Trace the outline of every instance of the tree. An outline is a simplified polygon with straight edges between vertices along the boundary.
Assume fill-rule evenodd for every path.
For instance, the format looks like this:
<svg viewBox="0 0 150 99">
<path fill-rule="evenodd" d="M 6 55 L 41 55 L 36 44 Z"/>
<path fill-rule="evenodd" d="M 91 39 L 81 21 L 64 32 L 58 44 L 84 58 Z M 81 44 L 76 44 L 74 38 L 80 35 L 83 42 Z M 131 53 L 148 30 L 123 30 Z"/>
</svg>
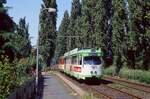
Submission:
<svg viewBox="0 0 150 99">
<path fill-rule="evenodd" d="M 150 17 L 150 2 L 149 2 L 145 0 L 142 1 L 138 0 L 134 1 L 136 0 L 131 0 L 129 1 L 129 5 L 131 12 L 131 31 L 132 29 L 131 34 L 132 32 L 131 36 L 134 42 L 135 54 L 136 55 L 134 55 L 137 61 L 137 62 L 141 61 L 144 63 L 140 66 L 137 67 L 140 68 L 138 67 L 143 68 L 146 70 L 148 70 L 148 66 L 149 62 L 148 60 L 150 59 L 149 54 L 150 56 L 150 52 L 149 50 L 150 46 L 149 41 L 150 43 L 150 31 L 149 33 L 150 27 L 150 21 L 149 23 Z M 144 58 L 141 58 L 142 57 Z"/>
<path fill-rule="evenodd" d="M 11 37 L 15 34 L 13 33 L 14 29 L 14 23 L 10 16 L 8 15 L 4 6 L 4 3 L 6 3 L 6 0 L 1 0 L 0 3 L 0 9 L 4 9 L 2 10 L 0 10 L 0 57 L 1 55 L 8 56 L 11 61 L 13 60 L 15 55 L 14 52 L 13 48 L 10 46 L 9 45 Z"/>
<path fill-rule="evenodd" d="M 95 46 L 93 39 L 94 41 L 95 37 L 94 34 L 95 36 L 95 31 L 94 31 L 95 29 L 94 22 L 95 24 L 94 17 L 95 6 L 97 2 L 96 2 L 97 0 L 92 1 L 94 0 L 83 0 L 82 3 L 82 28 L 83 26 L 82 31 L 82 36 L 83 36 L 82 38 L 84 43 L 83 46 L 85 48 L 93 48 L 93 46 Z"/>
<path fill-rule="evenodd" d="M 32 48 L 29 36 L 28 26 L 29 28 L 29 26 L 26 22 L 25 16 L 24 18 L 21 18 L 19 22 L 19 25 L 17 25 L 17 31 L 16 29 L 17 33 L 14 34 L 16 35 L 15 38 L 13 40 L 15 44 L 13 45 L 17 45 L 16 46 L 18 50 L 18 57 L 22 58 L 25 57 L 23 58 L 28 57 L 29 57 L 31 52 L 31 48 Z"/>
<path fill-rule="evenodd" d="M 29 56 L 29 52 L 28 45 L 29 47 L 29 42 L 26 41 L 29 41 L 28 34 L 28 28 L 26 28 L 26 24 L 25 19 L 22 19 L 21 23 L 20 21 L 20 25 L 23 27 L 21 28 L 17 26 L 17 25 L 7 13 L 7 11 L 5 8 L 4 3 L 6 3 L 6 0 L 0 0 L 0 99 L 6 99 L 11 92 L 17 87 L 21 85 L 22 85 L 23 79 L 25 82 L 25 76 L 27 79 L 26 69 L 28 65 L 27 66 L 28 61 L 27 63 L 22 65 L 22 61 L 21 64 L 17 62 L 20 60 L 20 56 L 18 59 L 17 57 L 19 53 L 19 48 L 24 48 L 20 51 L 23 51 L 23 55 Z M 20 35 L 18 33 L 17 28 L 25 30 L 26 31 L 19 31 Z M 23 42 L 23 46 L 22 44 Z"/>
<path fill-rule="evenodd" d="M 97 9 L 102 9 L 99 11 L 95 11 L 98 12 L 99 15 L 94 16 L 96 17 L 95 20 L 96 18 L 95 22 L 96 30 L 98 30 L 96 34 L 99 34 L 97 35 L 95 36 L 98 37 L 97 40 L 98 38 L 97 42 L 100 41 L 97 45 L 98 45 L 102 48 L 104 55 L 103 53 L 104 66 L 107 67 L 111 65 L 112 65 L 113 59 L 112 41 L 112 21 L 113 13 L 112 4 L 112 0 L 98 0 L 99 4 L 97 2 Z M 99 28 L 100 26 L 100 30 Z"/>
<path fill-rule="evenodd" d="M 83 44 L 84 44 L 83 39 L 82 35 L 83 37 L 82 32 L 82 27 L 83 29 L 82 24 L 82 16 L 78 16 L 76 20 L 75 21 L 74 30 L 75 28 L 75 35 L 76 35 L 75 39 L 75 43 L 74 44 L 76 48 L 83 48 Z"/>
<path fill-rule="evenodd" d="M 75 22 L 77 18 L 77 17 L 81 15 L 81 9 L 80 0 L 73 0 L 72 5 L 71 14 L 70 18 L 70 22 L 69 27 L 67 32 L 69 35 L 67 36 L 77 36 L 75 33 Z M 68 45 L 70 50 L 75 48 L 78 46 L 75 45 L 76 39 L 77 38 L 71 38 L 71 45 Z"/>
<path fill-rule="evenodd" d="M 56 21 L 57 13 L 50 13 L 46 10 L 45 10 L 41 12 L 40 15 L 40 23 L 41 27 L 40 25 L 41 28 L 39 32 L 40 36 L 39 34 L 39 40 L 40 48 L 39 46 L 40 52 L 40 53 L 44 59 L 46 64 L 48 65 L 46 66 L 50 66 L 51 60 L 54 55 L 55 48 L 56 36 Z M 56 0 L 43 0 L 44 4 L 43 6 L 42 4 L 42 9 L 41 9 L 42 11 L 45 7 L 47 8 L 51 7 L 57 9 L 57 7 Z"/>
<path fill-rule="evenodd" d="M 113 33 L 113 49 L 116 56 L 115 62 L 117 67 L 116 68 L 116 74 L 118 74 L 123 64 L 122 62 L 125 60 L 123 60 L 124 58 L 123 50 L 125 46 L 126 49 L 127 43 L 126 45 L 127 37 L 127 25 L 128 23 L 127 14 L 125 10 L 125 4 L 123 0 L 114 0 L 112 1 L 114 13 L 112 24 L 113 30 L 112 29 Z"/>
<path fill-rule="evenodd" d="M 65 36 L 68 36 L 67 32 L 70 20 L 69 22 L 69 16 L 68 11 L 65 11 L 64 14 L 64 16 L 61 22 L 61 24 L 58 30 L 57 38 L 57 42 L 56 51 L 55 50 L 57 57 L 58 60 L 58 57 L 62 56 L 66 51 L 67 53 L 68 48 L 67 43 L 69 42 L 67 42 L 69 38 Z"/>
</svg>

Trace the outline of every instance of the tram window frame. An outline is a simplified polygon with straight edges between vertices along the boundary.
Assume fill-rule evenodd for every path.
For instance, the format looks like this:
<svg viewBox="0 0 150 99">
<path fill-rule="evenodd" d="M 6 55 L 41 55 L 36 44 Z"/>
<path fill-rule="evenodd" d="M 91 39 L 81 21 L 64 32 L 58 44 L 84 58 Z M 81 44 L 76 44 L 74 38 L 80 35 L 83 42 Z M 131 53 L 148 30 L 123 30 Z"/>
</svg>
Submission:
<svg viewBox="0 0 150 99">
<path fill-rule="evenodd" d="M 67 61 L 66 63 L 66 58 L 64 58 L 64 63 L 66 66 Z"/>
<path fill-rule="evenodd" d="M 70 57 L 66 57 L 66 64 L 69 64 L 67 65 L 71 64 L 71 60 Z"/>
<path fill-rule="evenodd" d="M 82 65 L 83 61 L 82 63 L 82 56 L 78 56 L 78 64 L 81 65 Z"/>
</svg>

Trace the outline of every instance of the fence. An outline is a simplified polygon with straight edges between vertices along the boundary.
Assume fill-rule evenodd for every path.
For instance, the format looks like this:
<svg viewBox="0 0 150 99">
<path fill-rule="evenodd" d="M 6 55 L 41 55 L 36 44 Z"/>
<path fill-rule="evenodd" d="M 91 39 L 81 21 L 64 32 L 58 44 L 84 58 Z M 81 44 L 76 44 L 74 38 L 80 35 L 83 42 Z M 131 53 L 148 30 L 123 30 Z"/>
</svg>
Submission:
<svg viewBox="0 0 150 99">
<path fill-rule="evenodd" d="M 12 94 L 9 95 L 7 99 L 35 99 L 36 93 L 36 86 L 35 79 L 33 79 L 29 81 L 23 84 L 23 85 L 16 89 L 15 90 Z"/>
</svg>

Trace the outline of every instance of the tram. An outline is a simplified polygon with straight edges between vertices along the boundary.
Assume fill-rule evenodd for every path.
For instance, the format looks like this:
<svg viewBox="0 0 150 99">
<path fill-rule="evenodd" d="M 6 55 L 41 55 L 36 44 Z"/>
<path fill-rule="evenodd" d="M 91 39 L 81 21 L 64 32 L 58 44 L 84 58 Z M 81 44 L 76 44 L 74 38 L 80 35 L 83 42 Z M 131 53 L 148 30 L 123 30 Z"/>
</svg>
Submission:
<svg viewBox="0 0 150 99">
<path fill-rule="evenodd" d="M 97 79 L 101 78 L 102 74 L 102 53 L 101 49 L 81 49 L 77 48 L 75 49 L 65 53 L 64 56 L 60 57 L 59 60 L 59 64 L 58 68 L 62 71 L 68 74 L 69 75 L 74 77 L 78 79 L 84 80 L 94 78 L 99 78 Z"/>
</svg>

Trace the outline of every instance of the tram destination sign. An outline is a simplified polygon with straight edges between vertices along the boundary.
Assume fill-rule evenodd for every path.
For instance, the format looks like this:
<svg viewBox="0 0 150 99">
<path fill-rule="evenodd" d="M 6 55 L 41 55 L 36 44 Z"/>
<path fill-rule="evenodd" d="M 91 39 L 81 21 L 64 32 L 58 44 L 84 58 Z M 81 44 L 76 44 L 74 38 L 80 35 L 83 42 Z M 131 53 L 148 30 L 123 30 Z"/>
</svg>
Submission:
<svg viewBox="0 0 150 99">
<path fill-rule="evenodd" d="M 98 54 L 93 52 L 88 54 L 90 55 L 88 56 L 97 56 Z"/>
</svg>

